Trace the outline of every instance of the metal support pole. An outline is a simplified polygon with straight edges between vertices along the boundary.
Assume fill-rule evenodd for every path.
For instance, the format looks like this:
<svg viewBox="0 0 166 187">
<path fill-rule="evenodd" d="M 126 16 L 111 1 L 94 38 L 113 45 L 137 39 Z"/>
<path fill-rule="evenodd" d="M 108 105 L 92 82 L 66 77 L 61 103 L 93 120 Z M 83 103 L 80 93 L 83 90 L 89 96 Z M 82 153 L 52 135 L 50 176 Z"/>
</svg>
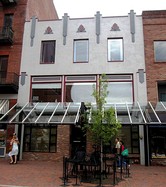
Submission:
<svg viewBox="0 0 166 187">
<path fill-rule="evenodd" d="M 145 166 L 149 166 L 149 143 L 148 136 L 149 138 L 148 131 L 148 125 L 144 125 L 144 135 L 145 139 L 144 137 L 145 151 Z"/>
<path fill-rule="evenodd" d="M 62 180 L 63 178 L 63 184 L 60 186 L 65 186 L 63 187 L 68 186 L 67 181 L 68 181 L 67 172 L 68 174 L 67 162 L 67 158 L 65 157 L 63 157 L 63 175 Z"/>
<path fill-rule="evenodd" d="M 115 157 L 113 164 L 113 185 L 117 184 L 116 183 L 116 159 Z"/>
</svg>

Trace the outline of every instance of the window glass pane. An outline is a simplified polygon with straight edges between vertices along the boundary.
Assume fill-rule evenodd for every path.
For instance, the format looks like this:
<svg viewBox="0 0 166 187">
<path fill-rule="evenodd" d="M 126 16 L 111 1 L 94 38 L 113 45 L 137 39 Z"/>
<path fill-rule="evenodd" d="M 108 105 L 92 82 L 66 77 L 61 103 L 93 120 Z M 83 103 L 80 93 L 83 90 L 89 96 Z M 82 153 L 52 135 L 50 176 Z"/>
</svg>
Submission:
<svg viewBox="0 0 166 187">
<path fill-rule="evenodd" d="M 27 126 L 25 127 L 24 140 L 24 151 L 44 152 L 54 152 L 56 151 L 57 139 L 57 127 L 45 127 L 42 125 L 38 126 L 34 126 L 34 124 L 27 127 Z M 50 135 L 50 131 L 54 134 L 55 135 Z"/>
<path fill-rule="evenodd" d="M 0 56 L 0 83 L 2 84 L 6 83 L 7 72 L 8 62 L 8 56 Z"/>
<path fill-rule="evenodd" d="M 139 148 L 137 147 L 135 148 L 134 146 L 133 151 L 132 153 L 135 154 L 139 153 Z"/>
<path fill-rule="evenodd" d="M 4 27 L 8 27 L 12 28 L 13 16 L 13 14 L 5 14 L 4 19 Z"/>
<path fill-rule="evenodd" d="M 118 137 L 124 142 L 124 145 L 127 149 L 128 147 L 129 153 L 133 153 L 138 154 L 139 152 L 139 137 L 137 136 L 136 138 L 134 137 L 133 136 L 132 126 L 122 126 L 122 128 L 120 129 L 118 133 Z M 138 133 L 138 127 L 137 129 L 137 135 Z"/>
<path fill-rule="evenodd" d="M 128 147 L 129 152 L 131 153 L 132 148 L 131 147 L 131 127 L 129 126 L 124 126 L 119 130 L 118 135 L 118 136 L 124 143 L 124 145 L 127 149 Z"/>
<path fill-rule="evenodd" d="M 24 137 L 24 151 L 30 151 L 30 135 L 29 134 L 25 134 Z"/>
<path fill-rule="evenodd" d="M 6 131 L 4 129 L 0 129 L 0 147 L 6 147 Z"/>
<path fill-rule="evenodd" d="M 46 89 L 57 88 L 61 88 L 61 84 L 59 83 L 49 83 L 45 84 L 47 83 L 41 83 L 43 84 L 40 83 L 38 84 L 33 84 L 32 87 L 34 89 Z"/>
<path fill-rule="evenodd" d="M 56 141 L 56 136 L 51 136 L 50 144 L 51 143 L 55 143 Z"/>
<path fill-rule="evenodd" d="M 133 139 L 131 126 L 123 126 L 121 127 L 123 128 L 119 129 L 117 137 L 118 135 L 119 139 L 123 141 L 125 148 L 127 148 L 129 151 L 129 153 L 137 153 L 138 155 L 139 151 L 139 139 L 138 137 L 134 143 L 133 144 L 134 137 Z M 115 142 L 114 143 L 115 139 L 115 136 L 111 141 L 111 145 L 109 147 L 105 146 L 103 147 L 107 149 L 103 149 L 108 153 L 114 150 L 113 149 Z M 137 134 L 138 132 L 138 127 L 137 129 Z"/>
<path fill-rule="evenodd" d="M 33 84 L 32 87 L 32 100 L 35 102 L 60 102 L 61 100 L 61 84 L 59 83 L 49 83 L 47 84 Z"/>
<path fill-rule="evenodd" d="M 41 57 L 41 63 L 54 63 L 55 61 L 55 41 L 44 41 L 42 42 Z"/>
<path fill-rule="evenodd" d="M 25 130 L 25 134 L 30 134 L 30 128 L 28 126 Z"/>
<path fill-rule="evenodd" d="M 137 135 L 135 135 L 133 136 L 132 134 L 132 138 L 137 138 L 137 140 L 132 142 L 133 146 L 138 147 L 139 145 L 139 140 Z"/>
<path fill-rule="evenodd" d="M 49 129 L 39 128 L 33 128 L 32 131 L 31 147 L 31 151 L 35 151 L 48 152 L 49 150 Z"/>
<path fill-rule="evenodd" d="M 56 150 L 56 145 L 51 145 L 50 148 L 50 152 L 55 152 Z"/>
<path fill-rule="evenodd" d="M 79 41 L 74 41 L 74 62 L 88 62 L 88 40 L 81 40 Z"/>
<path fill-rule="evenodd" d="M 154 44 L 155 61 L 158 62 L 164 62 L 162 61 L 166 62 L 166 41 L 155 41 Z"/>
<path fill-rule="evenodd" d="M 160 101 L 166 101 L 166 93 L 161 93 L 160 96 Z"/>
<path fill-rule="evenodd" d="M 53 135 L 57 135 L 55 134 L 57 133 L 56 128 L 52 128 L 51 130 L 51 134 Z"/>
<path fill-rule="evenodd" d="M 152 158 L 166 158 L 166 151 L 165 153 L 166 145 L 166 130 L 165 128 L 161 128 L 151 127 L 149 132 L 150 134 L 150 143 L 149 141 L 151 149 L 151 151 L 150 149 Z"/>
<path fill-rule="evenodd" d="M 109 82 L 108 85 L 108 90 L 109 92 L 107 97 L 106 100 L 109 103 L 114 103 L 118 104 L 127 102 L 128 103 L 133 103 L 133 99 L 132 84 L 131 82 Z"/>
<path fill-rule="evenodd" d="M 92 97 L 93 89 L 93 85 L 95 85 L 95 83 L 67 83 L 66 86 L 66 101 L 69 102 L 93 102 L 95 101 L 93 95 Z"/>
<path fill-rule="evenodd" d="M 164 84 L 158 84 L 158 91 L 159 101 L 164 101 L 162 102 L 166 101 L 166 83 L 162 83 Z"/>
<path fill-rule="evenodd" d="M 123 61 L 123 40 L 121 39 L 108 39 L 108 61 Z"/>
</svg>

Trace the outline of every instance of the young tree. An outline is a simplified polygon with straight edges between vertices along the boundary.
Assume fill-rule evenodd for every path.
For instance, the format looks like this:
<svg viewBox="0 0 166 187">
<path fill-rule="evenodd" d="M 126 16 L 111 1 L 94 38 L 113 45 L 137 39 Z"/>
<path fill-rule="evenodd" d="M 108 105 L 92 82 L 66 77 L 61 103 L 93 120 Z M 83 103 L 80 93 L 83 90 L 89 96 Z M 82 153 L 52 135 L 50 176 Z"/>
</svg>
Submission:
<svg viewBox="0 0 166 187">
<path fill-rule="evenodd" d="M 115 110 L 112 108 L 111 107 L 109 108 L 106 107 L 106 99 L 108 95 L 107 86 L 108 88 L 108 83 L 105 75 L 102 75 L 99 81 L 98 89 L 97 90 L 94 86 L 92 95 L 93 95 L 96 101 L 96 105 L 94 106 L 90 104 L 88 107 L 90 111 L 88 115 L 90 119 L 84 128 L 85 128 L 92 141 L 96 144 L 100 146 L 101 150 L 100 152 L 101 162 L 101 173 L 100 186 L 102 182 L 102 175 L 103 167 L 102 169 L 103 155 L 103 145 L 108 145 L 113 137 L 117 134 L 118 130 L 121 128 L 121 124 L 117 121 L 115 114 Z"/>
<path fill-rule="evenodd" d="M 90 106 L 86 107 L 91 111 L 88 113 L 89 119 L 90 117 L 89 123 L 86 124 L 84 128 L 90 133 L 90 137 L 93 141 L 96 144 L 100 144 L 102 140 L 102 144 L 104 145 L 108 145 L 113 137 L 117 134 L 118 130 L 121 128 L 121 124 L 117 121 L 115 114 L 115 110 L 111 107 L 107 107 L 107 104 L 106 99 L 108 95 L 109 92 L 107 91 L 108 85 L 107 78 L 106 80 L 106 75 L 102 75 L 100 79 L 99 80 L 99 85 L 97 90 L 95 86 L 93 89 L 93 93 L 92 94 L 94 97 L 96 101 L 95 107 L 94 105 L 89 104 Z"/>
</svg>

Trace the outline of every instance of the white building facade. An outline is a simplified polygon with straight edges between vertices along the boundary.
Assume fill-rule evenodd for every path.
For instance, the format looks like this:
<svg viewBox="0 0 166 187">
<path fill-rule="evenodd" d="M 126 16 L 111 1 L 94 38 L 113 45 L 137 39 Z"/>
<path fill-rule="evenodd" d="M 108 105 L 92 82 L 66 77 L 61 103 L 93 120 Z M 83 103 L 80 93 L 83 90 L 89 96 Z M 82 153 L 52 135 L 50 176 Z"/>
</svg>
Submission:
<svg viewBox="0 0 166 187">
<path fill-rule="evenodd" d="M 106 75 L 108 82 L 108 89 L 109 93 L 107 98 L 107 102 L 116 108 L 122 127 L 120 134 L 131 154 L 139 156 L 141 164 L 145 164 L 144 142 L 141 140 L 144 136 L 143 128 L 136 119 L 132 115 L 136 115 L 141 106 L 147 104 L 146 76 L 145 72 L 144 49 L 142 21 L 142 17 L 136 15 L 132 10 L 127 16 L 115 17 L 103 17 L 98 11 L 93 18 L 84 18 L 72 19 L 65 13 L 62 20 L 44 21 L 39 21 L 34 16 L 31 21 L 25 23 L 20 76 L 20 81 L 18 97 L 18 104 L 23 107 L 27 102 L 38 103 L 82 103 L 95 102 L 92 96 L 93 86 L 97 87 L 99 79 L 102 74 Z M 61 155 L 60 152 L 70 154 L 71 150 L 75 142 L 81 142 L 80 138 L 74 140 L 75 130 L 71 130 L 69 126 L 64 130 L 67 140 L 64 139 L 63 135 L 59 136 L 60 126 L 53 127 L 48 130 L 46 125 L 39 124 L 36 128 L 43 129 L 40 136 L 39 129 L 37 137 L 34 142 L 33 137 L 37 132 L 33 126 L 26 124 L 22 130 L 22 152 L 44 152 L 48 153 L 52 152 L 56 155 Z M 65 140 L 66 146 L 68 143 L 68 151 L 64 152 L 61 147 L 61 140 Z M 37 140 L 45 142 L 41 145 L 36 145 Z M 122 107 L 125 110 L 120 117 Z M 135 125 L 130 125 L 134 123 L 133 118 L 136 122 Z M 134 105 L 135 110 L 131 110 Z M 43 148 L 44 144 L 48 148 Z"/>
</svg>

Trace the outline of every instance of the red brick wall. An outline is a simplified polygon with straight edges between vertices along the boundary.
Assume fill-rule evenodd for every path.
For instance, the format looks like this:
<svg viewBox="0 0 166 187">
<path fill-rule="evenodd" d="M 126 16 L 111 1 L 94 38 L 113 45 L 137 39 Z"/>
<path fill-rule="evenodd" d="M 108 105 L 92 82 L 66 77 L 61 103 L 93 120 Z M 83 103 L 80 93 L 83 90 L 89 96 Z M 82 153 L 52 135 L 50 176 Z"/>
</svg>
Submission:
<svg viewBox="0 0 166 187">
<path fill-rule="evenodd" d="M 62 155 L 69 156 L 70 152 L 70 125 L 59 125 L 57 131 L 57 153 L 61 153 Z"/>
<path fill-rule="evenodd" d="M 147 82 L 147 92 L 148 100 L 155 103 L 158 101 L 158 93 L 157 82 L 162 81 L 166 81 L 166 63 L 156 63 L 154 59 L 154 49 L 153 44 L 154 40 L 165 40 L 166 42 L 166 10 L 162 10 L 164 11 L 143 11 L 143 29 L 144 35 L 145 55 L 146 70 Z"/>
<path fill-rule="evenodd" d="M 14 32 L 14 36 L 13 41 L 14 41 L 13 45 L 9 45 L 3 46 L 1 45 L 0 51 L 0 55 L 7 55 L 9 56 L 8 65 L 8 72 L 14 72 L 18 74 L 20 70 L 21 56 L 22 45 L 23 33 L 25 19 L 26 13 L 25 15 L 26 9 L 26 1 L 28 0 L 20 0 L 17 6 L 13 6 L 5 7 L 1 5 L 0 6 L 0 27 L 4 26 L 3 25 L 4 19 L 4 15 L 7 14 L 13 14 L 13 21 L 12 28 Z"/>
<path fill-rule="evenodd" d="M 32 16 L 36 16 L 39 20 L 45 20 L 58 19 L 58 16 L 55 8 L 53 2 L 53 0 L 28 0 L 27 12 L 26 19 L 27 21 L 31 19 Z"/>
</svg>

